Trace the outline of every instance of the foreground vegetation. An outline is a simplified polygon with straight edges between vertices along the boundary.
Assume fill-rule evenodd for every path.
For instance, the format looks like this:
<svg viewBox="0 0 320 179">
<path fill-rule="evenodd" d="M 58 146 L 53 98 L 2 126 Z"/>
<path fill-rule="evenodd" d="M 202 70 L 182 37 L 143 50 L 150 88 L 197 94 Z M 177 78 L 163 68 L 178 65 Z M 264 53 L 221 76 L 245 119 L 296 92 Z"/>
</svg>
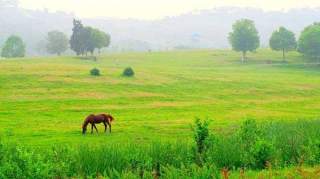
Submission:
<svg viewBox="0 0 320 179">
<path fill-rule="evenodd" d="M 39 149 L 10 145 L 2 144 L 0 148 L 0 178 L 42 178 L 87 177 L 132 178 L 155 178 L 159 177 L 168 178 L 217 178 L 229 176 L 238 177 L 250 176 L 255 177 L 262 174 L 257 172 L 253 173 L 249 170 L 266 169 L 268 178 L 276 173 L 284 177 L 284 173 L 279 173 L 282 169 L 296 166 L 300 166 L 287 174 L 287 176 L 320 177 L 320 171 L 308 172 L 304 169 L 304 166 L 314 167 L 320 164 L 320 129 L 319 131 L 320 121 L 274 122 L 259 124 L 252 120 L 247 120 L 237 129 L 229 134 L 208 134 L 206 124 L 198 120 L 194 127 L 195 143 L 180 142 L 172 143 L 164 142 L 158 142 L 150 144 L 119 144 L 91 146 L 83 145 L 76 147 L 64 146 L 54 146 L 49 149 Z"/>
<path fill-rule="evenodd" d="M 242 171 L 249 177 L 273 174 L 283 176 L 301 176 L 308 169 L 313 176 L 317 176 L 319 161 L 319 136 L 320 75 L 319 66 L 313 61 L 309 60 L 294 52 L 288 53 L 287 62 L 282 63 L 282 54 L 265 49 L 249 55 L 246 63 L 240 63 L 238 53 L 225 50 L 187 51 L 113 54 L 89 60 L 72 57 L 65 57 L 0 60 L 0 133 L 1 139 L 0 166 L 1 178 L 72 177 L 94 177 L 101 176 L 113 178 L 131 178 L 138 177 L 143 173 L 144 178 L 149 178 L 158 173 L 165 178 L 174 178 L 218 176 L 224 168 L 231 177 L 239 177 Z M 81 125 L 87 114 L 109 112 L 116 118 L 113 124 L 113 134 L 102 133 L 102 126 L 98 126 L 100 134 L 81 135 Z M 207 138 L 195 141 L 194 135 L 200 133 L 191 131 L 191 125 L 196 117 L 212 119 L 209 126 Z M 124 69 L 130 66 L 135 74 L 129 78 L 123 75 Z M 90 69 L 99 68 L 99 76 L 91 76 Z M 266 170 L 261 173 L 257 170 Z"/>
</svg>

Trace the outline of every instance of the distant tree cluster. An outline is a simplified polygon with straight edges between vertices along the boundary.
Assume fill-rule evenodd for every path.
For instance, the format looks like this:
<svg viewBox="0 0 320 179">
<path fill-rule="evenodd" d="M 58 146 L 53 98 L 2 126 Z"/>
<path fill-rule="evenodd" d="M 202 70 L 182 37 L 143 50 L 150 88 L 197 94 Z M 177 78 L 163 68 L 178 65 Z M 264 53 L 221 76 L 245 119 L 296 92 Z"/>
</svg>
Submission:
<svg viewBox="0 0 320 179">
<path fill-rule="evenodd" d="M 76 52 L 77 55 L 86 55 L 89 51 L 92 55 L 96 49 L 98 49 L 100 54 L 100 50 L 105 47 L 108 47 L 110 43 L 110 36 L 104 32 L 98 29 L 90 27 L 84 27 L 80 20 L 74 20 L 73 23 L 74 26 L 72 31 L 73 31 L 70 41 L 70 46 L 72 50 Z"/>
<path fill-rule="evenodd" d="M 46 48 L 48 53 L 55 54 L 59 55 L 64 52 L 70 47 L 77 55 L 87 55 L 88 51 L 93 55 L 96 49 L 100 53 L 102 48 L 108 47 L 110 43 L 110 36 L 104 32 L 98 29 L 90 27 L 89 26 L 85 27 L 82 24 L 80 20 L 73 20 L 73 27 L 72 31 L 73 31 L 70 41 L 64 33 L 57 31 L 52 31 L 48 33 L 47 40 L 47 44 Z"/>
<path fill-rule="evenodd" d="M 295 34 L 284 27 L 281 27 L 273 32 L 269 41 L 270 48 L 273 50 L 282 52 L 283 60 L 284 62 L 286 59 L 286 52 L 296 50 L 306 56 L 320 60 L 320 23 L 315 23 L 307 27 L 303 30 L 297 43 L 295 36 Z M 237 21 L 233 25 L 232 30 L 229 34 L 229 41 L 231 45 L 233 50 L 237 51 L 242 52 L 242 62 L 246 61 L 246 53 L 250 51 L 252 52 L 256 50 L 260 46 L 259 35 L 253 21 L 246 19 L 242 19 Z"/>
<path fill-rule="evenodd" d="M 56 30 L 48 32 L 46 40 L 41 41 L 40 45 L 44 47 L 44 50 L 50 54 L 55 54 L 60 56 L 63 53 L 68 50 L 69 46 L 78 55 L 87 55 L 88 51 L 93 55 L 96 49 L 100 53 L 102 48 L 108 47 L 110 44 L 110 35 L 98 29 L 90 27 L 89 26 L 85 27 L 82 24 L 80 20 L 74 20 L 73 22 L 74 28 L 73 26 L 73 31 L 70 41 L 67 36 L 67 35 L 62 32 Z M 26 52 L 26 47 L 22 39 L 18 36 L 12 35 L 7 40 L 2 48 L 1 52 L 1 56 L 7 58 L 24 57 Z M 6 1 L 0 1 L 1 3 L 8 2 Z"/>
</svg>

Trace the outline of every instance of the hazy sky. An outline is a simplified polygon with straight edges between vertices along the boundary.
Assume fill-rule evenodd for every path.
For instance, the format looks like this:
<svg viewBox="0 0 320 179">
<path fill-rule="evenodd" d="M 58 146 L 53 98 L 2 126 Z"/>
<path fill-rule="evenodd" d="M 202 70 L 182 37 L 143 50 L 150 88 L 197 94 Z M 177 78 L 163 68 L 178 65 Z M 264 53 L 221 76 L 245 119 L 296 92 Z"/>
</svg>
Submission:
<svg viewBox="0 0 320 179">
<path fill-rule="evenodd" d="M 41 9 L 46 8 L 53 11 L 60 10 L 74 13 L 80 17 L 110 17 L 127 18 L 150 19 L 163 18 L 161 17 L 178 15 L 182 13 L 204 9 L 208 9 L 216 7 L 226 6 L 249 7 L 257 7 L 266 10 L 287 10 L 291 8 L 320 7 L 320 0 L 20 0 L 20 6 L 31 9 Z"/>
</svg>

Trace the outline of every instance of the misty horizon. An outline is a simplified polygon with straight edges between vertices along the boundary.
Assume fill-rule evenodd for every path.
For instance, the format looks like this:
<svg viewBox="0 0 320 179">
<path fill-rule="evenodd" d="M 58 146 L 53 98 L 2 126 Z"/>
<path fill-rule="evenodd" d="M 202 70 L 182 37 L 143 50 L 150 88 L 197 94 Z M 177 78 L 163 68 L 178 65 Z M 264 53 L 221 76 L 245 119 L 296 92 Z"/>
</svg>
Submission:
<svg viewBox="0 0 320 179">
<path fill-rule="evenodd" d="M 267 12 L 278 11 L 284 12 L 295 9 L 314 8 L 320 8 L 320 1 L 306 0 L 302 5 L 300 1 L 284 0 L 279 2 L 279 1 L 272 0 L 267 2 L 263 2 L 251 0 L 247 1 L 240 0 L 228 0 L 224 1 L 208 0 L 197 1 L 191 0 L 182 3 L 178 1 L 170 1 L 166 0 L 161 2 L 155 1 L 148 1 L 144 0 L 136 1 L 129 1 L 125 0 L 117 1 L 103 1 L 99 0 L 87 1 L 77 1 L 77 3 L 71 0 L 67 1 L 56 0 L 52 1 L 48 0 L 44 1 L 40 0 L 19 0 L 19 7 L 32 10 L 43 10 L 51 12 L 63 12 L 75 15 L 80 18 L 107 18 L 126 19 L 149 20 L 160 20 L 167 17 L 174 17 L 189 13 L 193 13 L 219 8 L 253 8 L 262 10 Z"/>
<path fill-rule="evenodd" d="M 73 18 L 81 19 L 84 25 L 98 28 L 111 35 L 111 46 L 104 50 L 109 52 L 134 51 L 159 51 L 177 49 L 225 49 L 230 47 L 227 36 L 231 29 L 233 23 L 237 20 L 243 18 L 254 20 L 260 35 L 262 47 L 268 47 L 268 41 L 272 32 L 280 26 L 284 26 L 293 31 L 297 38 L 304 27 L 318 21 L 320 12 L 320 8 L 300 9 L 292 9 L 285 11 L 269 11 L 258 8 L 223 7 L 204 10 L 195 11 L 175 16 L 165 17 L 154 20 L 125 19 L 108 17 L 90 18 L 80 18 L 73 14 L 60 11 L 52 12 L 49 10 L 35 10 L 25 9 L 13 4 L 12 8 L 3 6 L 0 12 L 0 25 L 5 28 L 0 28 L 0 47 L 2 46 L 6 38 L 14 34 L 22 37 L 27 46 L 27 54 L 32 56 L 36 55 L 46 55 L 43 45 L 48 32 L 54 30 L 58 30 L 65 33 L 70 37 Z"/>
</svg>

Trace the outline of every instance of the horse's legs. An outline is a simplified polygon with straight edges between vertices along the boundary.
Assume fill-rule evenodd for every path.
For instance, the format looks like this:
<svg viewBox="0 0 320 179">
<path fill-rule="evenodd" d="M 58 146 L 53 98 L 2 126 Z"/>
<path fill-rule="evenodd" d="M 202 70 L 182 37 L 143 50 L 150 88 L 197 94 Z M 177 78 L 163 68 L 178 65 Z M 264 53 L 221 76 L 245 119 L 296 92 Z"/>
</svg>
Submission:
<svg viewBox="0 0 320 179">
<path fill-rule="evenodd" d="M 93 124 L 91 122 L 91 134 L 93 134 Z"/>
<path fill-rule="evenodd" d="M 97 134 L 98 132 L 98 130 L 94 123 L 93 122 L 94 129 L 95 127 Z"/>
<path fill-rule="evenodd" d="M 111 134 L 111 123 L 108 123 L 109 127 L 109 131 Z"/>
<path fill-rule="evenodd" d="M 106 122 L 103 122 L 103 123 L 105 127 L 105 133 L 107 129 L 107 125 Z"/>
</svg>

